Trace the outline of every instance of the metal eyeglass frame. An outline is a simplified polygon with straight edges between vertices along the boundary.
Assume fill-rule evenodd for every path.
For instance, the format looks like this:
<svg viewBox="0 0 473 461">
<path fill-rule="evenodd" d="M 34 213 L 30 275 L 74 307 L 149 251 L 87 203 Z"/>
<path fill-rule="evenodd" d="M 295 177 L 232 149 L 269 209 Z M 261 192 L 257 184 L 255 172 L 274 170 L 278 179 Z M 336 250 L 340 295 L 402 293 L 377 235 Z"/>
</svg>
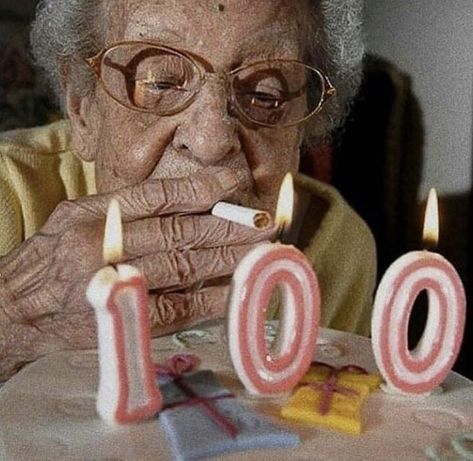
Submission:
<svg viewBox="0 0 473 461">
<path fill-rule="evenodd" d="M 153 113 L 162 116 L 171 116 L 183 111 L 192 104 L 200 90 L 204 86 L 210 75 L 217 75 L 218 73 L 214 71 L 211 65 L 207 63 L 210 71 L 204 69 L 203 65 L 198 62 L 196 58 L 206 63 L 204 59 L 185 51 L 147 41 L 122 41 L 105 48 L 94 56 L 85 60 L 88 65 L 93 71 L 107 94 L 121 106 L 128 109 L 148 113 Z M 272 128 L 293 126 L 302 123 L 320 111 L 327 100 L 336 94 L 336 90 L 329 79 L 323 72 L 316 68 L 297 60 L 271 59 L 273 60 L 262 60 L 241 66 L 229 72 L 223 72 L 231 90 L 229 101 L 232 106 L 236 108 L 240 116 L 250 122 L 258 125 Z M 181 57 L 188 61 L 198 72 L 199 83 L 191 95 L 181 105 L 170 111 L 162 112 L 151 109 L 142 108 L 131 104 L 127 105 L 118 99 L 107 87 L 102 78 L 102 67 L 105 56 L 111 51 L 124 45 L 143 45 L 162 50 Z M 235 97 L 232 84 L 234 77 L 242 71 L 251 67 L 265 63 L 273 64 L 278 62 L 283 63 L 295 63 L 305 66 L 317 74 L 323 84 L 322 94 L 319 103 L 311 112 L 301 119 L 296 121 L 285 124 L 275 124 L 265 123 L 251 118 L 239 105 Z"/>
</svg>

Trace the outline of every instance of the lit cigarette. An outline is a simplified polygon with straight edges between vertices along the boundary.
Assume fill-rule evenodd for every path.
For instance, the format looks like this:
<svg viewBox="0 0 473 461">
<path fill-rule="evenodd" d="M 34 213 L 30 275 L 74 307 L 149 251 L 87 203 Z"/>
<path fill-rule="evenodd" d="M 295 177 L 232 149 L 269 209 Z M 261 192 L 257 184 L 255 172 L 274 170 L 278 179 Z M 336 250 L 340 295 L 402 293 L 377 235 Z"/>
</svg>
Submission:
<svg viewBox="0 0 473 461">
<path fill-rule="evenodd" d="M 225 202 L 218 202 L 213 208 L 211 214 L 216 217 L 257 229 L 263 229 L 269 226 L 271 219 L 269 213 L 262 211 Z"/>
</svg>

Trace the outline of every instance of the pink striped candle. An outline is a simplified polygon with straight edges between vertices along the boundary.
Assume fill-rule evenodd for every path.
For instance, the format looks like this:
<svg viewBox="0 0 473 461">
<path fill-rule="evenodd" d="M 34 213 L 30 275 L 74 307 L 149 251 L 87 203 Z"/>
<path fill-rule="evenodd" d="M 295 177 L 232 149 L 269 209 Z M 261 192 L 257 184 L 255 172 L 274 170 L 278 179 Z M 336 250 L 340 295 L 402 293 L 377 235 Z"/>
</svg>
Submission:
<svg viewBox="0 0 473 461">
<path fill-rule="evenodd" d="M 412 394 L 428 394 L 443 382 L 453 366 L 460 350 L 465 322 L 466 312 L 466 301 L 464 289 L 459 276 L 452 265 L 441 255 L 428 251 L 415 251 L 402 256 L 391 265 L 383 277 L 376 293 L 372 322 L 372 347 L 377 364 L 387 384 L 387 388 L 399 393 Z M 414 350 L 409 351 L 407 339 L 409 321 L 415 300 L 424 289 L 428 292 L 428 317 L 422 337 Z M 426 223 L 432 220 L 437 223 L 436 229 L 431 229 L 427 223 L 424 232 L 424 240 L 432 242 L 438 239 L 438 216 L 435 191 L 431 191 L 426 216 Z"/>
<path fill-rule="evenodd" d="M 320 292 L 317 277 L 304 255 L 294 247 L 277 243 L 260 245 L 245 256 L 238 266 L 234 274 L 228 314 L 228 338 L 229 350 L 236 373 L 248 391 L 256 395 L 274 394 L 286 392 L 294 388 L 310 366 L 315 350 L 320 318 Z M 266 312 L 273 290 L 279 286 L 282 293 L 282 306 L 279 333 L 270 351 L 266 345 L 264 336 Z M 293 206 L 292 177 L 283 182 L 281 196 Z M 290 184 L 289 201 L 284 190 L 288 183 Z M 276 222 L 282 226 L 280 216 L 276 215 Z"/>
<path fill-rule="evenodd" d="M 142 274 L 135 268 L 128 265 L 120 264 L 115 267 L 108 266 L 98 271 L 87 288 L 87 298 L 95 310 L 97 322 L 99 366 L 99 384 L 96 405 L 98 413 L 102 419 L 111 424 L 122 424 L 135 422 L 155 416 L 163 403 L 155 378 L 155 368 L 151 359 L 150 340 L 150 329 L 147 284 Z M 108 216 L 104 242 L 106 259 L 119 260 L 121 256 L 121 227 L 118 203 L 114 202 L 110 206 L 111 211 Z M 113 236 L 118 236 L 114 245 L 107 244 Z"/>
</svg>

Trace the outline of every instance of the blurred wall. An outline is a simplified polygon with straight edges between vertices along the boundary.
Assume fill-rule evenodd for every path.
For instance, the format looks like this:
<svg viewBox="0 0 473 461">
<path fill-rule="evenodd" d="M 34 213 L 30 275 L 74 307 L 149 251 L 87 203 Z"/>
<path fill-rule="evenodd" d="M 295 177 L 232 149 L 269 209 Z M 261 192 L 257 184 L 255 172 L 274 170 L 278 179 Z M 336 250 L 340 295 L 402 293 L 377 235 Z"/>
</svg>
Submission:
<svg viewBox="0 0 473 461">
<path fill-rule="evenodd" d="M 473 33 L 473 2 L 469 0 L 366 0 L 366 31 L 369 50 L 389 59 L 412 77 L 414 91 L 419 100 L 424 116 L 425 138 L 424 165 L 419 197 L 424 199 L 430 187 L 437 187 L 440 194 L 461 194 L 470 190 L 472 181 Z"/>
</svg>

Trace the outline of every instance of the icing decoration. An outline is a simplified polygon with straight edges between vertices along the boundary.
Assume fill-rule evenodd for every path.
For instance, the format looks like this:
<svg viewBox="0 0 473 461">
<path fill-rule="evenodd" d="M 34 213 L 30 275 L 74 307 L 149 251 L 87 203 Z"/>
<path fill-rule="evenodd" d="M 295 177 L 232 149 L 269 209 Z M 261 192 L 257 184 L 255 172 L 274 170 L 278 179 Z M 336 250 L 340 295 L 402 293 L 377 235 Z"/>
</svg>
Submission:
<svg viewBox="0 0 473 461">
<path fill-rule="evenodd" d="M 216 424 L 211 418 L 202 417 L 201 405 L 181 405 L 180 402 L 188 399 L 187 394 L 176 384 L 176 380 L 164 375 L 159 378 L 160 387 L 164 400 L 164 409 L 159 415 L 159 421 L 167 436 L 171 447 L 173 460 L 182 461 L 196 460 L 213 457 L 219 457 L 225 454 L 238 451 L 269 448 L 292 448 L 299 444 L 300 440 L 297 434 L 284 428 L 271 423 L 265 419 L 247 409 L 225 388 L 221 386 L 213 372 L 209 370 L 205 370 L 196 372 L 183 374 L 181 380 L 192 392 L 201 398 L 211 402 L 217 412 L 235 425 L 238 433 L 234 438 Z"/>
<path fill-rule="evenodd" d="M 438 449 L 434 447 L 427 447 L 425 451 L 427 457 L 434 461 L 457 461 L 459 455 L 462 460 L 469 461 L 473 461 L 473 433 L 461 433 L 452 438 L 450 442 L 453 449 L 455 453 L 452 455 L 446 453 L 442 455 L 440 454 Z M 468 442 L 470 446 L 466 446 Z"/>
<path fill-rule="evenodd" d="M 173 342 L 180 346 L 184 348 L 191 348 L 202 345 L 207 344 L 214 344 L 217 342 L 217 338 L 213 334 L 208 331 L 204 330 L 188 330 L 175 333 L 172 337 Z"/>
<path fill-rule="evenodd" d="M 434 461 L 446 461 L 446 458 L 441 456 L 437 449 L 433 447 L 427 447 L 425 451 L 426 456 L 431 460 Z"/>
<path fill-rule="evenodd" d="M 293 389 L 309 367 L 315 350 L 320 316 L 320 293 L 317 277 L 302 252 L 291 246 L 276 244 L 262 244 L 248 253 L 239 264 L 234 274 L 228 316 L 227 331 L 229 350 L 235 371 L 246 388 L 250 393 L 258 395 L 283 393 Z M 281 313 L 279 334 L 270 350 L 265 343 L 265 312 L 270 301 L 271 295 L 276 286 L 281 287 L 283 306 Z"/>
<path fill-rule="evenodd" d="M 452 445 L 455 450 L 459 455 L 464 457 L 467 461 L 473 461 L 473 432 L 469 433 L 462 433 L 458 435 L 452 439 Z M 470 442 L 468 447 L 466 443 Z"/>
<path fill-rule="evenodd" d="M 372 345 L 377 365 L 390 388 L 400 393 L 413 394 L 427 394 L 441 384 L 451 369 L 460 350 L 465 322 L 466 308 L 465 294 L 460 278 L 451 264 L 439 254 L 425 251 L 416 251 L 402 256 L 389 267 L 380 284 L 376 295 L 372 320 Z M 414 302 L 422 290 L 427 290 L 429 301 L 428 319 L 422 337 L 414 351 L 409 351 L 407 341 L 408 325 Z"/>
<path fill-rule="evenodd" d="M 349 365 L 337 368 L 322 362 L 313 362 L 313 366 L 300 382 L 304 385 L 297 390 L 281 411 L 281 416 L 285 418 L 327 427 L 349 433 L 358 434 L 362 432 L 361 419 L 361 406 L 367 396 L 379 386 L 381 380 L 379 376 L 367 374 L 366 370 L 355 365 Z"/>
<path fill-rule="evenodd" d="M 119 265 L 115 268 L 108 266 L 102 269 L 94 276 L 87 290 L 87 297 L 94 308 L 97 322 L 99 367 L 99 384 L 96 405 L 97 411 L 103 420 L 111 424 L 119 424 L 130 423 L 154 416 L 161 406 L 161 397 L 155 381 L 154 368 L 151 360 L 150 341 L 150 330 L 148 304 L 148 293 L 146 283 L 140 272 L 132 266 Z"/>
<path fill-rule="evenodd" d="M 317 343 L 317 348 L 319 356 L 322 356 L 329 359 L 333 359 L 341 357 L 346 353 L 343 346 L 336 344 L 322 341 Z"/>
<path fill-rule="evenodd" d="M 182 401 L 168 403 L 163 406 L 163 410 L 174 408 L 180 406 L 190 406 L 197 405 L 224 431 L 231 437 L 236 437 L 238 433 L 238 428 L 227 418 L 218 412 L 212 402 L 215 400 L 234 397 L 232 393 L 227 393 L 212 397 L 203 397 L 196 394 L 192 388 L 188 385 L 184 379 L 184 373 L 192 372 L 199 360 L 194 356 L 183 354 L 177 354 L 168 360 L 165 366 L 157 365 L 156 370 L 159 377 L 171 377 L 174 384 L 185 397 Z"/>
</svg>

